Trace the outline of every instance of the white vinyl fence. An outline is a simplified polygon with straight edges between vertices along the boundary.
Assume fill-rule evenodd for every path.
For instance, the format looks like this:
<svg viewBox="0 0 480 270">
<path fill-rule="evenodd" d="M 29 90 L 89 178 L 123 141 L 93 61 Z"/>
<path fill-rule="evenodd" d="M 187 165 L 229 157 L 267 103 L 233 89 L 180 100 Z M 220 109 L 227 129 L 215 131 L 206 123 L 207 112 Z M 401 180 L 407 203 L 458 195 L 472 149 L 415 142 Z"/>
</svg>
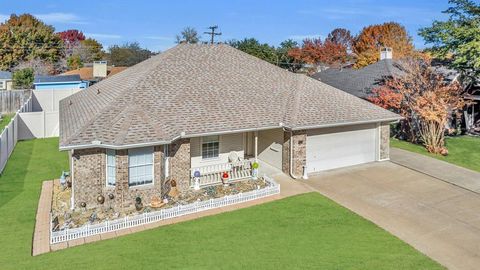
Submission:
<svg viewBox="0 0 480 270">
<path fill-rule="evenodd" d="M 280 185 L 266 175 L 263 178 L 271 184 L 265 188 L 223 197 L 204 201 L 196 202 L 186 205 L 181 205 L 174 207 L 128 217 L 121 218 L 92 225 L 88 224 L 79 228 L 71 229 L 67 229 L 59 231 L 52 231 L 52 219 L 50 223 L 50 243 L 53 244 L 90 236 L 119 230 L 133 227 L 186 215 L 207 210 L 250 201 L 280 193 Z"/>
<path fill-rule="evenodd" d="M 10 156 L 14 149 L 18 140 L 18 130 L 19 113 L 24 112 L 28 112 L 32 110 L 32 101 L 31 96 L 21 107 L 12 118 L 9 124 L 3 130 L 0 135 L 0 174 L 2 173 Z"/>
</svg>

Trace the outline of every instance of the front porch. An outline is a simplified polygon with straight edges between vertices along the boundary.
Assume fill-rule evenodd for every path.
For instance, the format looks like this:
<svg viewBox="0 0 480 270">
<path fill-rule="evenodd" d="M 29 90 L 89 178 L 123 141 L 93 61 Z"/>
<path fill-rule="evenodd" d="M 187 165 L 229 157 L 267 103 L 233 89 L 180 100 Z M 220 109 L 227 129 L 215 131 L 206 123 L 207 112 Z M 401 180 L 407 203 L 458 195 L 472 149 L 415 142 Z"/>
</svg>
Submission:
<svg viewBox="0 0 480 270">
<path fill-rule="evenodd" d="M 209 136 L 190 139 L 191 162 L 190 175 L 190 187 L 194 187 L 196 178 L 197 178 L 201 187 L 219 184 L 222 183 L 222 175 L 228 175 L 228 181 L 232 182 L 252 177 L 253 169 L 253 164 L 261 162 L 268 164 L 281 172 L 284 159 L 283 154 L 284 132 L 281 128 L 268 130 L 239 133 L 214 136 Z"/>
</svg>

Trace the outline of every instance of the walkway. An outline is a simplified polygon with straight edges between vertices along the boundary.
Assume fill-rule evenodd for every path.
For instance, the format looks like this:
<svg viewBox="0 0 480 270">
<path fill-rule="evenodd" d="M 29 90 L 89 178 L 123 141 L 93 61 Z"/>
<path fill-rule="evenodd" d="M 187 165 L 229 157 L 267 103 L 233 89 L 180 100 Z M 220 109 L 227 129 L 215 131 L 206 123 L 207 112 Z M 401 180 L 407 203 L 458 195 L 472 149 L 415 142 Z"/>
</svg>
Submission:
<svg viewBox="0 0 480 270">
<path fill-rule="evenodd" d="M 423 155 L 400 149 L 396 148 L 391 148 L 390 153 L 390 158 L 392 162 L 411 169 L 433 177 L 452 184 L 472 191 L 480 194 L 480 173 L 440 160 Z"/>
</svg>

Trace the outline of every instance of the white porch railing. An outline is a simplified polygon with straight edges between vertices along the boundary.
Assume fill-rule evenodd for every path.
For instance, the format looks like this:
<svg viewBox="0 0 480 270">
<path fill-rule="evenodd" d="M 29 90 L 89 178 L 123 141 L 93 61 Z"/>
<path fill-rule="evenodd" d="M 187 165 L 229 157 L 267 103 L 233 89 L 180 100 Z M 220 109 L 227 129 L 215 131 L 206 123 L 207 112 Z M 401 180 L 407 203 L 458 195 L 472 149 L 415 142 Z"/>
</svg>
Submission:
<svg viewBox="0 0 480 270">
<path fill-rule="evenodd" d="M 204 166 L 191 168 L 191 176 L 190 185 L 193 186 L 194 184 L 194 175 L 196 171 L 200 171 L 200 186 L 206 186 L 221 183 L 222 181 L 222 173 L 227 172 L 229 176 L 229 180 L 231 181 L 248 178 L 252 176 L 252 161 L 248 160 L 243 160 L 238 162 L 230 163 L 226 163 L 211 165 Z"/>
<path fill-rule="evenodd" d="M 54 244 L 89 236 L 101 234 L 142 225 L 194 213 L 250 201 L 278 194 L 280 193 L 280 185 L 271 178 L 265 175 L 264 180 L 270 183 L 267 187 L 260 189 L 223 197 L 202 201 L 198 201 L 190 204 L 177 206 L 160 210 L 117 219 L 103 222 L 98 224 L 86 225 L 78 228 L 53 231 L 50 227 L 50 244 Z"/>
</svg>

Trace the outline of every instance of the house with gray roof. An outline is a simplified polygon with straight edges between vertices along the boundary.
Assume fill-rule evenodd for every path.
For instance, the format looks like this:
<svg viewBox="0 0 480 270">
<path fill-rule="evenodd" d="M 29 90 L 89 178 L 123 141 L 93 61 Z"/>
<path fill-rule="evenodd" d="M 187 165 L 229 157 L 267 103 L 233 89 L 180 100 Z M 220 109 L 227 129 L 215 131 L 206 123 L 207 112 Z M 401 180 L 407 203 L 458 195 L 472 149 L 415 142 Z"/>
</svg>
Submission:
<svg viewBox="0 0 480 270">
<path fill-rule="evenodd" d="M 11 90 L 13 87 L 12 73 L 7 71 L 0 71 L 0 90 Z"/>
<path fill-rule="evenodd" d="M 101 195 L 112 200 L 112 205 L 121 206 L 134 204 L 138 195 L 147 203 L 155 196 L 162 197 L 165 193 L 165 183 L 174 181 L 180 191 L 192 188 L 195 176 L 202 186 L 218 183 L 222 172 L 229 171 L 231 177 L 242 177 L 235 174 L 238 168 L 251 168 L 251 162 L 258 161 L 296 178 L 330 169 L 389 159 L 389 122 L 400 120 L 399 116 L 329 85 L 304 75 L 290 72 L 224 44 L 181 44 L 127 69 L 84 90 L 63 99 L 60 103 L 60 150 L 69 151 L 71 160 L 72 200 L 74 207 L 98 207 L 97 196 Z"/>
<path fill-rule="evenodd" d="M 393 51 L 389 48 L 383 48 L 380 53 L 380 60 L 377 62 L 359 69 L 350 68 L 330 68 L 313 74 L 312 77 L 334 87 L 361 98 L 366 99 L 371 93 L 372 89 L 381 86 L 385 80 L 392 77 L 399 76 L 403 73 L 396 60 L 392 59 L 392 55 Z M 458 77 L 459 73 L 451 69 L 440 63 L 431 62 L 433 67 L 434 67 L 436 72 L 442 74 L 446 81 L 453 81 Z M 386 49 L 390 51 L 385 51 Z"/>
</svg>

